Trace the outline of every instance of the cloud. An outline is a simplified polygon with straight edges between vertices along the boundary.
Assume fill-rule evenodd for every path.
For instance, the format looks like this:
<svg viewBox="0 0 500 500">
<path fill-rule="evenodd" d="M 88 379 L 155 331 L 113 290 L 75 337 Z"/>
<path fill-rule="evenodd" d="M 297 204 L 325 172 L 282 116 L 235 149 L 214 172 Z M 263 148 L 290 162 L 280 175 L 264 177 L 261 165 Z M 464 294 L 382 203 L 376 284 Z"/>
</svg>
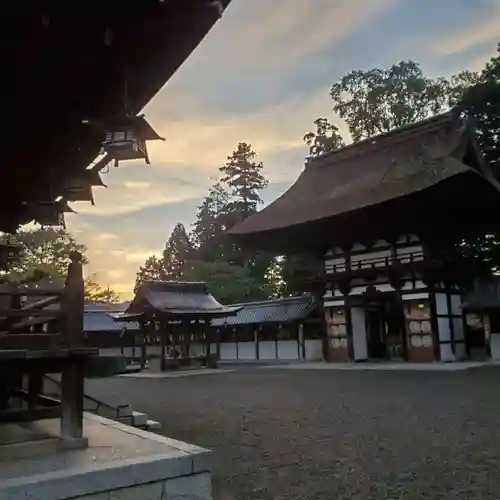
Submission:
<svg viewBox="0 0 500 500">
<path fill-rule="evenodd" d="M 396 4 L 396 0 L 312 0 L 306 2 L 302 0 L 253 0 L 249 2 L 234 2 L 227 10 L 222 21 L 209 35 L 202 46 L 194 54 L 188 64 L 194 66 L 209 62 L 216 65 L 223 65 L 226 72 L 234 70 L 233 77 L 237 78 L 242 74 L 256 76 L 256 72 L 280 72 L 297 65 L 306 58 L 332 46 L 354 32 L 367 22 L 371 22 L 389 8 Z M 214 75 L 206 75 L 210 79 Z"/>
<path fill-rule="evenodd" d="M 441 57 L 454 55 L 468 50 L 479 45 L 491 42 L 497 42 L 500 38 L 500 0 L 496 0 L 493 4 L 492 8 L 492 12 L 488 12 L 486 16 L 467 27 L 462 26 L 458 29 L 452 31 L 439 40 L 435 41 L 432 45 L 434 55 Z"/>
</svg>

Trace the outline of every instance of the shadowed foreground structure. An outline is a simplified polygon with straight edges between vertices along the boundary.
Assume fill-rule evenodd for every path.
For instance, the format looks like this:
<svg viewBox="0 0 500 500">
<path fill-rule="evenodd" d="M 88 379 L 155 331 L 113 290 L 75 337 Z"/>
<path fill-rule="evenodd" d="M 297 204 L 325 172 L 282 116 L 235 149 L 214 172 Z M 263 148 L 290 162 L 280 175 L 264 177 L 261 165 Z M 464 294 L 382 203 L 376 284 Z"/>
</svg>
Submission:
<svg viewBox="0 0 500 500">
<path fill-rule="evenodd" d="M 214 498 L 219 499 L 360 499 L 500 499 L 500 435 L 497 431 L 500 401 L 497 395 L 498 367 L 457 372 L 362 372 L 244 369 L 224 374 L 159 380 L 129 379 L 122 378 L 99 381 L 96 392 L 125 398 L 162 423 L 163 432 L 172 437 L 213 449 L 214 473 Z"/>
</svg>

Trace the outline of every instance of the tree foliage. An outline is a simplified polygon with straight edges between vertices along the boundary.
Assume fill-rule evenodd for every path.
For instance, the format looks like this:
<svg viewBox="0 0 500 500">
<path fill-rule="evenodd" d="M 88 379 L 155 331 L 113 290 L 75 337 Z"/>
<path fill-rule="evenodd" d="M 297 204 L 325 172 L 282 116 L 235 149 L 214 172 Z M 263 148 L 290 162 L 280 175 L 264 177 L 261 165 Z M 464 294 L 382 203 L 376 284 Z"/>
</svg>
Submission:
<svg viewBox="0 0 500 500">
<path fill-rule="evenodd" d="M 333 109 L 347 124 L 354 142 L 379 134 L 384 133 L 407 124 L 411 124 L 444 111 L 449 106 L 450 89 L 451 83 L 443 78 L 432 79 L 425 76 L 418 63 L 411 61 L 402 61 L 387 69 L 355 70 L 349 73 L 331 87 L 330 94 L 334 103 Z"/>
<path fill-rule="evenodd" d="M 270 292 L 268 286 L 264 283 L 260 282 L 252 276 L 250 270 L 224 261 L 217 260 L 210 262 L 196 261 L 189 264 L 186 268 L 185 278 L 189 281 L 205 281 L 210 291 L 219 302 L 226 304 L 262 300 L 268 299 Z"/>
<path fill-rule="evenodd" d="M 85 300 L 94 304 L 116 304 L 120 302 L 120 298 L 117 292 L 109 286 L 103 287 L 98 283 L 95 273 L 90 276 L 86 277 L 84 281 L 85 285 Z"/>
<path fill-rule="evenodd" d="M 163 266 L 166 279 L 171 280 L 181 280 L 183 277 L 185 264 L 192 258 L 193 248 L 189 236 L 183 224 L 179 223 L 175 225 L 175 226 L 166 244 L 163 254 Z"/>
<path fill-rule="evenodd" d="M 309 148 L 309 155 L 313 157 L 319 156 L 321 154 L 335 150 L 345 146 L 344 140 L 340 134 L 338 127 L 330 123 L 327 118 L 322 117 L 317 119 L 313 122 L 316 128 L 316 132 L 310 132 L 304 135 L 304 140 Z"/>
<path fill-rule="evenodd" d="M 459 110 L 466 113 L 473 118 L 477 133 L 478 142 L 484 157 L 487 162 L 491 167 L 497 178 L 500 179 L 500 44 L 496 55 L 488 62 L 483 70 L 474 81 L 474 85 L 470 86 L 466 89 L 458 103 Z"/>
<path fill-rule="evenodd" d="M 262 174 L 263 164 L 255 162 L 256 154 L 249 144 L 243 142 L 238 144 L 231 156 L 228 156 L 226 164 L 219 169 L 222 174 L 221 182 L 228 185 L 232 199 L 229 202 L 230 209 L 229 212 L 235 214 L 234 223 L 239 222 L 238 218 L 241 220 L 256 212 L 258 204 L 263 203 L 259 193 L 268 185 L 268 181 Z"/>
<path fill-rule="evenodd" d="M 70 256 L 71 252 L 78 251 L 83 255 L 83 263 L 87 265 L 88 261 L 85 256 L 86 246 L 77 243 L 73 236 L 64 229 L 60 228 L 42 228 L 34 230 L 21 230 L 13 236 L 1 235 L 0 240 L 1 244 L 9 242 L 20 247 L 20 258 L 14 262 L 9 270 L 9 274 L 14 281 L 22 280 L 36 271 L 46 277 L 47 281 L 55 283 L 64 283 L 68 267 L 71 261 Z"/>
<path fill-rule="evenodd" d="M 138 287 L 142 282 L 147 281 L 164 280 L 166 279 L 166 275 L 163 262 L 163 258 L 159 258 L 154 255 L 148 257 L 144 264 L 140 267 L 137 273 L 136 277 L 136 281 L 134 289 L 134 293 L 136 293 Z"/>
</svg>

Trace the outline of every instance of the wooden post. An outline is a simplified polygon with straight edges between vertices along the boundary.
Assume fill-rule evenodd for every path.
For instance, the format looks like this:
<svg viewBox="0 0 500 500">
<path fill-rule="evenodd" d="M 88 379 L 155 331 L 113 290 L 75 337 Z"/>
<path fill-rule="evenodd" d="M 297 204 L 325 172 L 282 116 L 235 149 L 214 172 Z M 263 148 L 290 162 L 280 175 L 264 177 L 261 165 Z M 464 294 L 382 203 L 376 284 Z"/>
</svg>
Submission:
<svg viewBox="0 0 500 500">
<path fill-rule="evenodd" d="M 63 298 L 64 320 L 64 332 L 66 344 L 70 348 L 77 348 L 83 346 L 83 324 L 84 302 L 84 284 L 82 262 L 82 257 L 81 253 L 75 251 L 70 253 L 71 262 L 68 268 L 68 272 L 65 284 L 65 290 Z"/>
<path fill-rule="evenodd" d="M 165 345 L 166 325 L 164 321 L 163 321 L 159 323 L 160 329 L 160 369 L 162 372 L 166 370 L 165 351 Z"/>
<path fill-rule="evenodd" d="M 84 387 L 84 357 L 78 357 L 65 367 L 62 373 L 61 384 L 62 413 L 61 420 L 61 437 L 64 439 L 77 439 L 83 437 L 83 409 Z"/>
</svg>

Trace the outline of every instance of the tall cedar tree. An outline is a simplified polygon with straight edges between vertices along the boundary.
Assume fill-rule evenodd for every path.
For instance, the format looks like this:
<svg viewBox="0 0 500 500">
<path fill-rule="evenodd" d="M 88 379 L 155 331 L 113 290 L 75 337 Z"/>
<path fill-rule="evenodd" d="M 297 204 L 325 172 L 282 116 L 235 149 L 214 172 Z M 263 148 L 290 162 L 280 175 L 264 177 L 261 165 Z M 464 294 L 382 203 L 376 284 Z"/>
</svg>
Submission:
<svg viewBox="0 0 500 500">
<path fill-rule="evenodd" d="M 263 163 L 256 163 L 256 153 L 249 144 L 243 142 L 238 144 L 236 149 L 227 159 L 226 164 L 219 169 L 222 174 L 221 182 L 227 184 L 230 190 L 231 199 L 227 207 L 227 212 L 225 216 L 226 227 L 229 228 L 257 212 L 257 207 L 262 201 L 259 193 L 268 186 L 268 181 L 262 173 Z M 264 252 L 253 252 L 245 251 L 233 245 L 231 259 L 234 264 L 248 266 L 253 277 L 264 283 L 268 268 L 273 262 L 274 256 Z"/>
<path fill-rule="evenodd" d="M 263 202 L 259 194 L 268 184 L 268 180 L 262 175 L 263 164 L 255 162 L 256 154 L 252 149 L 250 144 L 245 143 L 239 143 L 236 149 L 227 159 L 226 164 L 219 169 L 223 176 L 221 182 L 225 183 L 229 186 L 232 199 L 231 208 L 230 212 L 235 215 L 233 223 L 235 224 L 253 214 L 257 211 L 257 205 Z"/>
</svg>

